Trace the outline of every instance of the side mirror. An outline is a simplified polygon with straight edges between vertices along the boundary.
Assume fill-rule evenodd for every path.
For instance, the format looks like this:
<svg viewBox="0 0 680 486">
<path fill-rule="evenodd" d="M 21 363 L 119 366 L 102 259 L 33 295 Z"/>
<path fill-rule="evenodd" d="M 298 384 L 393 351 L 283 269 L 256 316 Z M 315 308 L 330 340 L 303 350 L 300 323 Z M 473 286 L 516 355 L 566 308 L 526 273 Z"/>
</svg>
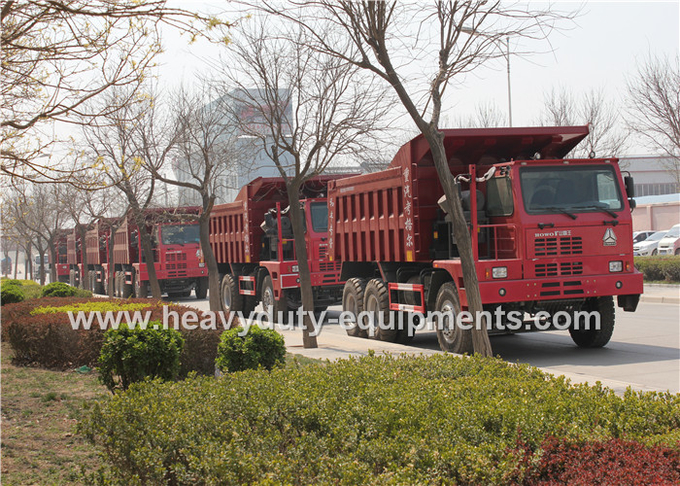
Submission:
<svg viewBox="0 0 680 486">
<path fill-rule="evenodd" d="M 631 198 L 628 199 L 628 200 L 631 211 L 636 208 L 636 203 L 635 199 Z"/>
<path fill-rule="evenodd" d="M 632 176 L 624 176 L 624 181 L 626 189 L 627 197 L 630 198 L 636 197 L 635 196 L 634 180 Z"/>
</svg>

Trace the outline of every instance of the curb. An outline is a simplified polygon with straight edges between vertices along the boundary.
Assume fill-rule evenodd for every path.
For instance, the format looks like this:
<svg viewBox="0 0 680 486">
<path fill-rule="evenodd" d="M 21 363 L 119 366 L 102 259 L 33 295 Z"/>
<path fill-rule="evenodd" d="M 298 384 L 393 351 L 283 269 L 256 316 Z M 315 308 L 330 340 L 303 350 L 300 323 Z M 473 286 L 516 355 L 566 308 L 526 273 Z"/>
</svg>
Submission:
<svg viewBox="0 0 680 486">
<path fill-rule="evenodd" d="M 643 294 L 640 299 L 640 302 L 656 303 L 673 304 L 680 304 L 680 297 L 660 296 L 654 296 L 652 295 L 646 296 Z"/>
</svg>

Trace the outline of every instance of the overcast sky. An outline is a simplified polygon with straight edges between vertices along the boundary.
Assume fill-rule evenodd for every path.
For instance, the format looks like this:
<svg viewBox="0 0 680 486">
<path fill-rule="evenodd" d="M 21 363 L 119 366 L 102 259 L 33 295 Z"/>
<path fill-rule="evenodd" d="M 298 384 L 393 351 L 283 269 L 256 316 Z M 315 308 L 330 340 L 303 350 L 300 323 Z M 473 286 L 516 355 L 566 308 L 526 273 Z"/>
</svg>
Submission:
<svg viewBox="0 0 680 486">
<path fill-rule="evenodd" d="M 554 51 L 525 57 L 511 55 L 512 114 L 514 127 L 535 125 L 541 111 L 545 93 L 554 88 L 564 88 L 578 96 L 592 89 L 605 89 L 610 100 L 621 105 L 625 104 L 626 81 L 634 77 L 638 63 L 648 55 L 677 55 L 680 48 L 680 0 L 670 1 L 624 2 L 620 1 L 556 2 L 559 9 L 571 9 L 583 4 L 583 12 L 572 29 L 554 34 L 549 38 L 550 44 L 537 45 L 536 50 L 547 51 L 551 45 Z M 503 114 L 507 114 L 507 75 L 505 62 L 499 61 L 493 69 L 485 69 L 465 78 L 463 85 L 454 87 L 448 94 L 443 121 L 473 112 L 477 105 L 493 103 Z M 203 44 L 189 46 L 176 39 L 166 39 L 165 44 L 167 51 L 162 58 L 161 77 L 170 82 L 190 81 L 197 70 L 205 71 L 218 60 L 218 50 Z M 639 145 L 633 144 L 628 150 L 629 154 L 641 155 L 649 152 Z M 192 7 L 204 5 L 223 6 L 222 2 L 192 2 Z M 510 48 L 522 49 L 511 39 Z"/>
</svg>

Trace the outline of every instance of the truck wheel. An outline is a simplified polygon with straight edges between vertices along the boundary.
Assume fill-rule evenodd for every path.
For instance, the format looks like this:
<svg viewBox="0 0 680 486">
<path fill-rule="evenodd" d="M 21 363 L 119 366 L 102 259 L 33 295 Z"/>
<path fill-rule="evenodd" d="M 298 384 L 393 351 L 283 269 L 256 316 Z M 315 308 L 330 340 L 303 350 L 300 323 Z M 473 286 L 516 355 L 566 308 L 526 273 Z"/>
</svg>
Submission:
<svg viewBox="0 0 680 486">
<path fill-rule="evenodd" d="M 235 312 L 242 311 L 244 302 L 243 295 L 239 294 L 237 278 L 231 274 L 227 274 L 222 278 L 221 287 L 221 302 L 224 312 Z"/>
<path fill-rule="evenodd" d="M 121 272 L 121 282 L 122 294 L 122 298 L 126 299 L 132 296 L 133 295 L 134 287 L 134 275 L 133 278 L 133 283 L 128 285 L 125 281 L 126 277 L 125 272 Z"/>
<path fill-rule="evenodd" d="M 600 318 L 600 329 L 575 329 L 573 326 L 569 331 L 572 339 L 577 346 L 585 348 L 595 348 L 605 346 L 609 341 L 613 333 L 615 321 L 615 311 L 613 297 L 609 296 L 588 299 L 583 309 L 590 312 L 594 311 L 599 312 Z"/>
<path fill-rule="evenodd" d="M 275 296 L 271 278 L 268 274 L 263 280 L 262 289 L 262 303 L 264 312 L 268 312 L 268 308 L 272 307 L 274 322 L 284 324 L 288 322 L 288 310 L 287 299 L 284 294 L 280 300 L 275 300 Z M 279 312 L 282 312 L 282 320 L 279 319 Z"/>
<path fill-rule="evenodd" d="M 147 298 L 148 294 L 149 284 L 148 286 L 148 281 L 142 281 L 135 275 L 135 298 Z"/>
<path fill-rule="evenodd" d="M 435 323 L 438 341 L 442 350 L 446 352 L 456 353 L 460 354 L 465 353 L 472 353 L 473 350 L 471 330 L 465 330 L 456 325 L 455 319 L 460 313 L 461 309 L 459 297 L 455 284 L 452 282 L 446 282 L 440 289 L 437 295 L 435 307 L 437 311 L 441 312 L 443 316 L 440 321 Z"/>
<path fill-rule="evenodd" d="M 398 335 L 398 331 L 395 324 L 392 319 L 392 314 L 389 309 L 389 298 L 386 284 L 381 279 L 372 279 L 367 284 L 364 293 L 364 310 L 369 313 L 369 318 L 373 319 L 374 332 L 373 338 L 381 341 L 396 342 Z"/>
<path fill-rule="evenodd" d="M 202 277 L 203 278 L 198 278 L 196 284 L 195 289 L 196 299 L 205 299 L 207 295 L 208 289 L 208 278 Z"/>
<path fill-rule="evenodd" d="M 100 272 L 102 280 L 101 282 L 97 282 L 97 273 L 95 270 L 93 279 L 94 281 L 94 293 L 99 294 L 103 294 L 106 292 L 103 280 L 104 278 L 104 272 L 102 271 Z"/>
<path fill-rule="evenodd" d="M 343 312 L 351 312 L 355 318 L 355 322 L 349 325 L 353 327 L 349 327 L 345 330 L 349 336 L 366 338 L 368 335 L 367 330 L 358 325 L 358 316 L 364 309 L 364 293 L 366 284 L 365 280 L 358 278 L 351 278 L 346 281 L 343 291 L 342 306 Z"/>
</svg>

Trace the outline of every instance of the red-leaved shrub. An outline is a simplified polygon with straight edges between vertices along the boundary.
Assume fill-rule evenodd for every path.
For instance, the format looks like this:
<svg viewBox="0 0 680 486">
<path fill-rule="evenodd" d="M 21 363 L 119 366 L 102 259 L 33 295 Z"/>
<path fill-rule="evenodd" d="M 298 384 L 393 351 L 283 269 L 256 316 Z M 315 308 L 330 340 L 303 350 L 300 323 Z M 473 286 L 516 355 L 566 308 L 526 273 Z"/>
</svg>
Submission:
<svg viewBox="0 0 680 486">
<path fill-rule="evenodd" d="M 90 330 L 74 330 L 66 312 L 31 315 L 31 311 L 38 307 L 45 306 L 60 307 L 89 302 L 88 298 L 58 298 L 54 297 L 31 300 L 3 306 L 2 340 L 9 342 L 13 350 L 13 362 L 18 365 L 36 365 L 47 368 L 60 370 L 84 366 L 95 366 L 99 356 L 104 334 L 95 319 Z M 181 357 L 180 375 L 185 376 L 193 370 L 201 374 L 214 374 L 214 363 L 217 351 L 217 346 L 222 329 L 218 326 L 217 330 L 191 330 L 179 329 L 185 341 Z M 196 309 L 147 299 L 128 299 L 124 303 L 144 303 L 149 305 L 143 312 L 151 310 L 151 320 L 163 320 L 163 306 L 167 306 L 168 311 L 177 313 L 179 317 L 188 312 L 194 311 L 200 320 L 203 316 L 202 312 Z M 109 302 L 120 304 L 120 299 L 94 299 L 96 303 Z"/>
<path fill-rule="evenodd" d="M 529 486 L 566 484 L 573 485 L 617 484 L 636 485 L 674 485 L 680 483 L 680 448 L 671 448 L 660 446 L 649 447 L 634 441 L 618 439 L 592 442 L 577 442 L 551 437 L 544 441 L 538 451 L 534 452 L 523 446 L 523 456 L 518 469 L 517 483 Z"/>
</svg>

